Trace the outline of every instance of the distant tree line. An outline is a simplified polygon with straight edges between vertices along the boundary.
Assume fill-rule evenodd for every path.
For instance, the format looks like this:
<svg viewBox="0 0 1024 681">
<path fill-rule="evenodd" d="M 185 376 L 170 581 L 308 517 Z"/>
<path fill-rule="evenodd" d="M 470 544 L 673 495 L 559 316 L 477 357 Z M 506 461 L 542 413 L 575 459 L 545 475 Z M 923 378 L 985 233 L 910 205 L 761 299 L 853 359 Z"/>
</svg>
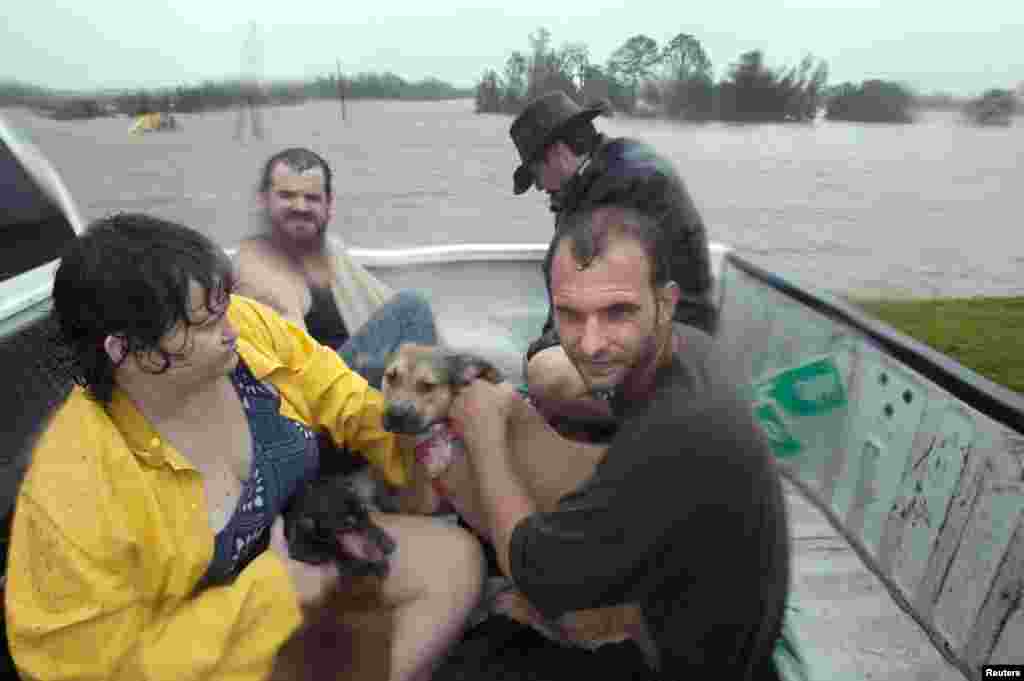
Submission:
<svg viewBox="0 0 1024 681">
<path fill-rule="evenodd" d="M 936 92 L 929 94 L 920 94 L 915 97 L 915 107 L 920 110 L 949 111 L 961 111 L 967 102 L 967 98 L 959 97 L 943 92 Z"/>
<path fill-rule="evenodd" d="M 561 90 L 582 105 L 605 101 L 618 111 L 634 115 L 660 116 L 688 120 L 763 121 L 802 121 L 814 119 L 822 105 L 828 74 L 827 64 L 808 55 L 797 67 L 769 69 L 760 50 L 744 53 L 719 83 L 714 81 L 712 63 L 697 37 L 681 32 L 662 45 L 646 34 L 634 35 L 615 50 L 604 64 L 592 63 L 588 47 L 580 43 L 570 43 L 554 48 L 549 30 L 541 28 L 529 36 L 530 50 L 526 53 L 516 51 L 507 59 L 502 74 L 493 69 L 485 71 L 476 91 L 477 112 L 517 113 L 533 98 L 550 91 Z"/>
<path fill-rule="evenodd" d="M 809 121 L 821 116 L 833 120 L 904 123 L 913 122 L 916 108 L 963 108 L 963 101 L 945 101 L 940 95 L 923 102 L 904 84 L 876 79 L 828 86 L 828 63 L 808 55 L 798 65 L 773 69 L 766 65 L 763 50 L 743 52 L 727 69 L 723 78 L 715 82 L 711 61 L 697 37 L 680 32 L 663 45 L 644 33 L 629 38 L 602 64 L 592 62 L 586 44 L 569 42 L 554 48 L 550 31 L 543 27 L 529 35 L 529 50 L 512 52 L 501 71 L 487 68 L 476 88 L 476 110 L 480 113 L 516 114 L 532 99 L 549 91 L 562 90 L 582 106 L 603 101 L 615 110 L 636 116 L 653 116 L 692 121 L 766 122 Z"/>
<path fill-rule="evenodd" d="M 826 107 L 826 118 L 833 120 L 872 122 L 909 123 L 914 121 L 911 111 L 914 104 L 913 92 L 901 84 L 880 80 L 868 80 L 858 86 L 850 83 L 845 83 L 830 90 Z"/>
<path fill-rule="evenodd" d="M 1022 100 L 1024 100 L 1024 81 L 1014 89 L 991 88 L 976 98 L 956 97 L 946 93 L 937 93 L 915 97 L 915 103 L 918 109 L 949 111 L 961 113 L 963 122 L 975 125 L 990 126 L 994 125 L 1007 126 L 1011 124 L 1013 118 L 1022 108 Z"/>
<path fill-rule="evenodd" d="M 965 120 L 969 123 L 988 126 L 992 125 L 1009 126 L 1018 108 L 1018 100 L 1015 92 L 1003 89 L 990 89 L 981 96 L 966 103 L 962 110 Z"/>
<path fill-rule="evenodd" d="M 67 93 L 15 81 L 0 82 L 0 106 L 26 106 L 57 119 L 78 119 L 120 114 L 134 116 L 146 113 L 163 112 L 193 113 L 228 109 L 250 100 L 261 105 L 290 105 L 318 99 L 359 98 L 419 100 L 437 100 L 472 97 L 472 89 L 461 89 L 434 77 L 412 82 L 392 73 L 362 73 L 349 77 L 332 74 L 307 81 L 273 81 L 262 87 L 240 80 L 205 81 L 199 84 L 167 88 L 142 89 L 113 93 Z"/>
</svg>

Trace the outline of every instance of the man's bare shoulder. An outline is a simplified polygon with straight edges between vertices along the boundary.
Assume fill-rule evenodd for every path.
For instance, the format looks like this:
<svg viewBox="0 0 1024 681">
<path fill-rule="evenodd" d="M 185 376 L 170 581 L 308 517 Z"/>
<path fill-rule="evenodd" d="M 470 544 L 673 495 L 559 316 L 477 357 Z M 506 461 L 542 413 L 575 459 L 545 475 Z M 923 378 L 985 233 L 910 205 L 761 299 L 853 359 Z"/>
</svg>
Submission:
<svg viewBox="0 0 1024 681">
<path fill-rule="evenodd" d="M 302 275 L 296 272 L 285 256 L 277 252 L 266 240 L 256 237 L 239 243 L 235 266 L 237 278 L 235 292 L 268 305 L 284 316 L 295 321 L 303 317 L 311 302 Z"/>
<path fill-rule="evenodd" d="M 285 263 L 285 257 L 265 238 L 257 236 L 242 240 L 238 245 L 237 258 L 239 263 L 276 265 L 280 266 Z"/>
</svg>

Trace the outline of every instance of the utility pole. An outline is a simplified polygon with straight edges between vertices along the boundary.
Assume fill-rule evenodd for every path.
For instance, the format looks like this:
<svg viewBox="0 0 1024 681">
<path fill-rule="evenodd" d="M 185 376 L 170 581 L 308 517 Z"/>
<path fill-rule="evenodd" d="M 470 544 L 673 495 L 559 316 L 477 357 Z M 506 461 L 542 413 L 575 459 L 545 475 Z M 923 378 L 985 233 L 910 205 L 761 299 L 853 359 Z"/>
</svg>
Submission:
<svg viewBox="0 0 1024 681">
<path fill-rule="evenodd" d="M 342 76 L 340 64 L 340 59 L 336 59 L 337 75 L 337 87 L 341 108 L 341 113 L 343 121 L 347 121 L 345 100 L 344 83 Z"/>
<path fill-rule="evenodd" d="M 250 21 L 247 35 L 243 44 L 241 58 L 239 115 L 236 123 L 234 139 L 241 141 L 247 112 L 249 115 L 252 136 L 261 140 L 263 136 L 263 129 L 261 109 L 265 95 L 264 76 L 264 38 L 262 28 L 256 21 Z"/>
</svg>

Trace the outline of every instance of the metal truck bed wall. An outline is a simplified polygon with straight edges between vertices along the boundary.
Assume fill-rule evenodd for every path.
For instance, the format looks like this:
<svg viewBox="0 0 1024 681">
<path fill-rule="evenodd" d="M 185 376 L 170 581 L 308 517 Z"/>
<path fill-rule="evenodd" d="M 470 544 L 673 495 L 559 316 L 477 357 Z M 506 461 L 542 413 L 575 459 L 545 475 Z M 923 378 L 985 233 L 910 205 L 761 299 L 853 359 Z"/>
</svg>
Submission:
<svg viewBox="0 0 1024 681">
<path fill-rule="evenodd" d="M 719 281 L 722 298 L 721 344 L 747 371 L 757 414 L 790 478 L 827 516 L 899 603 L 922 626 L 948 660 L 971 678 L 980 678 L 983 663 L 1024 663 L 1024 611 L 1020 608 L 1024 565 L 1024 400 L 835 298 L 785 281 L 733 254 L 728 254 Z"/>
</svg>

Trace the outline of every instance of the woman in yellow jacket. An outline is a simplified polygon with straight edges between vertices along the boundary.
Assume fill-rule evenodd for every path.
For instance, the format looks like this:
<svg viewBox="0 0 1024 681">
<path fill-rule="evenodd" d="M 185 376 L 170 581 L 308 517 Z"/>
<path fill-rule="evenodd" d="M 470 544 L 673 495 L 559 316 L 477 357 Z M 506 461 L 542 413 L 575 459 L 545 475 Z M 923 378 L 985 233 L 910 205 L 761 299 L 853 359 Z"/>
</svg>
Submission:
<svg viewBox="0 0 1024 681">
<path fill-rule="evenodd" d="M 280 549 L 280 512 L 300 484 L 318 472 L 317 430 L 326 430 L 337 444 L 361 453 L 395 485 L 406 483 L 408 459 L 382 426 L 383 398 L 333 352 L 262 304 L 231 294 L 233 271 L 222 250 L 194 230 L 147 216 L 121 214 L 95 222 L 64 254 L 54 285 L 54 312 L 77 361 L 75 388 L 41 434 L 18 498 L 12 528 L 5 606 L 11 654 L 23 678 L 43 680 L 259 680 L 270 674 L 276 652 L 301 621 L 300 604 L 316 602 L 336 577 L 332 570 L 294 563 Z M 386 514 L 374 518 L 399 544 L 382 592 L 395 613 L 390 674 L 391 679 L 427 679 L 479 597 L 483 569 L 479 545 L 466 533 L 426 518 Z"/>
</svg>

